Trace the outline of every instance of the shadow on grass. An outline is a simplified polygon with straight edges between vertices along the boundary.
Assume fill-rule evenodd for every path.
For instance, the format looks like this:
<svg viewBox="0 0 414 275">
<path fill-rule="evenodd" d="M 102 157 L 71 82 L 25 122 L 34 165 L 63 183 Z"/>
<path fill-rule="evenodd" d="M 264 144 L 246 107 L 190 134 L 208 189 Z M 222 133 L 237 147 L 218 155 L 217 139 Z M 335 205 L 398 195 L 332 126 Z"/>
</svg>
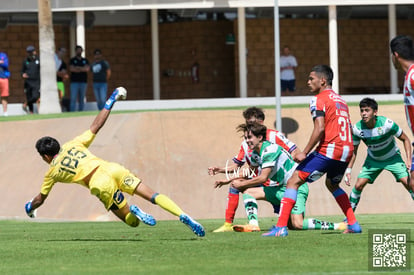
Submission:
<svg viewBox="0 0 414 275">
<path fill-rule="evenodd" d="M 78 238 L 74 239 L 63 239 L 45 240 L 48 242 L 132 242 L 142 242 L 147 240 L 139 239 L 128 239 L 124 238 L 120 239 L 103 239 L 81 238 Z"/>
</svg>

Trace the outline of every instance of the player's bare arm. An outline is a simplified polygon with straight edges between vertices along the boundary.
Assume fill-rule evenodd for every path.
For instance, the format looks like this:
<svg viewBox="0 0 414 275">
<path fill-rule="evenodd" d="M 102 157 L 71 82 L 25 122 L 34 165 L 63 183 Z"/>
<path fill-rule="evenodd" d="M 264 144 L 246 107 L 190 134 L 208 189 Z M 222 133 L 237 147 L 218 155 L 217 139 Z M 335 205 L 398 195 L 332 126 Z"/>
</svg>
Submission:
<svg viewBox="0 0 414 275">
<path fill-rule="evenodd" d="M 273 167 L 267 167 L 262 169 L 261 174 L 251 179 L 234 180 L 232 183 L 232 186 L 237 189 L 241 191 L 243 191 L 248 188 L 256 186 L 262 184 L 264 184 L 267 180 L 268 179 Z"/>
<path fill-rule="evenodd" d="M 33 198 L 32 203 L 32 207 L 33 209 L 37 209 L 39 207 L 43 204 L 47 197 L 48 196 L 40 193 L 38 195 Z"/>
<path fill-rule="evenodd" d="M 358 149 L 359 145 L 354 145 L 354 149 L 353 154 L 351 158 L 347 168 L 345 172 L 344 179 L 346 185 L 349 186 L 350 186 L 350 184 L 352 168 L 356 160 Z"/>
<path fill-rule="evenodd" d="M 303 151 L 306 155 L 310 153 L 314 147 L 318 144 L 324 134 L 325 130 L 325 118 L 322 116 L 314 118 L 314 127 L 310 138 L 307 145 L 306 146 Z"/>
<path fill-rule="evenodd" d="M 237 170 L 240 166 L 239 164 L 232 162 L 234 163 L 230 165 L 225 167 L 218 167 L 216 166 L 208 167 L 208 174 L 211 176 L 221 173 L 232 173 L 232 172 Z"/>
<path fill-rule="evenodd" d="M 234 177 L 236 178 L 224 179 L 220 180 L 216 180 L 214 184 L 214 188 L 219 188 L 223 186 L 223 185 L 227 185 L 231 183 L 236 180 L 243 180 L 246 178 L 244 177 Z"/>
<path fill-rule="evenodd" d="M 406 156 L 406 165 L 408 170 L 410 171 L 411 167 L 412 155 L 412 148 L 411 143 L 408 137 L 405 133 L 406 132 L 402 132 L 402 134 L 397 138 L 402 141 L 404 145 L 404 148 Z"/>
<path fill-rule="evenodd" d="M 291 155 L 294 160 L 297 161 L 295 160 L 298 155 L 302 152 L 297 146 L 292 152 L 290 152 Z"/>
<path fill-rule="evenodd" d="M 44 195 L 40 193 L 36 196 L 30 201 L 25 204 L 25 210 L 27 215 L 31 218 L 35 218 L 36 216 L 36 209 L 41 206 L 47 197 L 47 195 Z"/>
<path fill-rule="evenodd" d="M 107 101 L 104 107 L 97 116 L 93 122 L 90 127 L 90 129 L 93 134 L 97 134 L 102 127 L 105 123 L 110 113 L 114 103 L 118 100 L 122 100 L 126 99 L 127 93 L 126 89 L 122 87 L 119 87 L 115 89 L 110 97 Z"/>
</svg>

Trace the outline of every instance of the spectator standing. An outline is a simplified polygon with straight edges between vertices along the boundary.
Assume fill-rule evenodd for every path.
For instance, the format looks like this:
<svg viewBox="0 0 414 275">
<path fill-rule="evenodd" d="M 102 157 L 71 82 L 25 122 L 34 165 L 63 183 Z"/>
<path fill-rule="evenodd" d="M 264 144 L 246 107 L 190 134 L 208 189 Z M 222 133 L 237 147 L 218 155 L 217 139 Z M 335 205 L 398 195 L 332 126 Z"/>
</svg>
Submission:
<svg viewBox="0 0 414 275">
<path fill-rule="evenodd" d="M 71 58 L 70 63 L 70 73 L 71 71 L 70 79 L 71 83 L 70 86 L 70 110 L 71 112 L 75 111 L 76 103 L 77 99 L 79 103 L 78 111 L 83 111 L 84 107 L 85 96 L 87 88 L 87 79 L 88 75 L 87 74 L 90 68 L 89 62 L 86 58 L 82 57 L 83 48 L 78 45 L 75 48 L 75 57 Z"/>
<path fill-rule="evenodd" d="M 9 92 L 9 82 L 10 72 L 8 66 L 8 57 L 6 53 L 2 52 L 0 52 L 0 92 L 1 100 L 3 108 L 3 116 L 8 116 L 7 108 Z"/>
<path fill-rule="evenodd" d="M 23 110 L 27 113 L 33 114 L 34 110 L 33 104 L 36 103 L 39 109 L 40 97 L 40 63 L 39 58 L 37 55 L 36 50 L 34 46 L 31 45 L 26 48 L 27 56 L 24 60 L 22 67 L 21 74 L 24 80 L 24 91 L 26 95 L 26 102 L 23 103 Z"/>
<path fill-rule="evenodd" d="M 298 66 L 296 58 L 290 53 L 290 49 L 288 46 L 284 46 L 282 52 L 282 54 L 280 58 L 280 63 L 281 77 L 280 75 L 281 83 L 281 90 L 284 95 L 286 95 L 286 92 L 293 92 L 296 90 L 295 81 L 296 83 L 295 75 L 295 71 L 297 66 Z"/>
<path fill-rule="evenodd" d="M 107 93 L 108 86 L 107 83 L 111 75 L 111 71 L 109 63 L 103 59 L 101 49 L 95 49 L 94 54 L 94 61 L 91 65 L 91 70 L 93 74 L 93 85 L 94 93 L 97 104 L 98 110 L 102 110 L 105 104 Z"/>
<path fill-rule="evenodd" d="M 67 70 L 67 66 L 63 59 L 66 54 L 66 48 L 62 47 L 61 46 L 55 54 L 56 71 L 57 75 L 57 83 L 58 93 L 61 106 L 62 104 L 62 100 L 65 95 L 65 88 L 64 81 L 66 81 L 69 77 Z"/>
</svg>

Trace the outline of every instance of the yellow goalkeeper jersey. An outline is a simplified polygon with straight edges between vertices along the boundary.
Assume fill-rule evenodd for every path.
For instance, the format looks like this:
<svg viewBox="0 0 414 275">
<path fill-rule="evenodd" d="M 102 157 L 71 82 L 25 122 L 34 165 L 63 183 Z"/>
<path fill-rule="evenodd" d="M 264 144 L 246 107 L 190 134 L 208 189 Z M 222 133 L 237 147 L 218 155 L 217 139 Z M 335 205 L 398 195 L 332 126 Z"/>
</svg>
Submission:
<svg viewBox="0 0 414 275">
<path fill-rule="evenodd" d="M 45 174 L 43 183 L 41 189 L 41 193 L 47 196 L 56 182 L 69 183 L 76 183 L 88 187 L 82 180 L 93 171 L 97 167 L 101 164 L 107 162 L 92 154 L 88 149 L 88 148 L 96 136 L 89 129 L 69 142 L 68 142 L 63 145 L 58 153 L 50 164 L 50 168 Z"/>
</svg>

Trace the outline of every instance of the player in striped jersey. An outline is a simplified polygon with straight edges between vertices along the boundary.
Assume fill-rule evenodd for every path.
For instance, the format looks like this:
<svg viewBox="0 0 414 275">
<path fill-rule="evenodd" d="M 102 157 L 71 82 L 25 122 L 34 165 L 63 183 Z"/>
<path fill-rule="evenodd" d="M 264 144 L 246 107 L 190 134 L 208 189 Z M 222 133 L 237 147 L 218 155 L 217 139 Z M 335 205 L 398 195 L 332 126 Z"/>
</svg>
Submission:
<svg viewBox="0 0 414 275">
<path fill-rule="evenodd" d="M 276 226 L 269 232 L 261 236 L 288 236 L 287 226 L 290 213 L 296 201 L 299 187 L 306 182 L 312 183 L 327 173 L 325 185 L 332 194 L 340 207 L 347 218 L 348 226 L 346 233 L 360 233 L 362 230 L 357 221 L 353 212 L 347 195 L 339 185 L 353 153 L 353 145 L 352 141 L 350 117 L 347 103 L 336 93 L 332 89 L 333 71 L 328 65 L 316 65 L 312 69 L 308 77 L 307 83 L 312 93 L 317 94 L 312 99 L 310 105 L 310 109 L 314 124 L 314 127 L 310 138 L 306 146 L 297 158 L 301 162 L 291 177 L 288 181 L 286 191 L 282 200 L 280 216 Z M 310 151 L 318 144 L 316 150 L 312 152 Z"/>
<path fill-rule="evenodd" d="M 391 40 L 390 45 L 392 56 L 392 60 L 395 68 L 405 73 L 405 80 L 403 88 L 404 101 L 406 117 L 409 126 L 414 136 L 414 44 L 413 40 L 410 36 L 404 35 L 399 35 Z M 411 160 L 410 175 L 410 184 L 412 191 L 414 187 L 414 159 Z"/>
<path fill-rule="evenodd" d="M 355 161 L 359 144 L 362 140 L 367 146 L 367 156 L 361 171 L 358 176 L 357 182 L 353 188 L 349 198 L 354 212 L 359 202 L 363 189 L 368 183 L 372 184 L 380 173 L 384 170 L 390 171 L 398 182 L 401 182 L 407 190 L 411 193 L 411 196 L 414 200 L 414 194 L 410 187 L 408 170 L 411 166 L 412 150 L 410 142 L 407 136 L 399 126 L 393 121 L 383 116 L 377 116 L 378 108 L 377 102 L 371 98 L 364 98 L 359 102 L 360 114 L 362 119 L 353 126 L 353 134 L 354 154 L 345 173 L 345 182 L 349 187 L 351 176 L 351 170 Z M 407 162 L 407 166 L 401 156 L 401 152 L 395 141 L 395 136 L 403 142 Z"/>
<path fill-rule="evenodd" d="M 208 168 L 208 174 L 213 175 L 220 173 L 232 173 L 241 167 L 245 164 L 250 165 L 250 159 L 252 151 L 248 146 L 245 140 L 243 140 L 240 147 L 239 152 L 233 159 L 233 164 L 223 167 L 212 166 Z M 239 190 L 236 189 L 230 186 L 227 198 L 227 206 L 225 212 L 225 223 L 214 231 L 215 233 L 233 231 L 233 223 L 239 200 Z M 294 156 L 301 151 L 297 148 L 296 144 L 287 139 L 283 134 L 275 130 L 267 129 L 267 140 L 281 146 Z M 250 107 L 243 111 L 243 116 L 247 124 L 253 122 L 264 123 L 265 115 L 262 109 L 255 107 Z M 245 205 L 247 211 L 250 204 L 257 204 L 254 199 L 250 199 L 245 202 L 249 205 Z M 256 231 L 258 226 L 257 220 L 251 219 L 252 224 Z M 275 208 L 275 213 L 279 212 L 279 208 Z"/>
<path fill-rule="evenodd" d="M 258 123 L 239 125 L 238 130 L 243 132 L 249 148 L 253 151 L 251 157 L 251 167 L 260 168 L 260 174 L 253 178 L 247 179 L 239 177 L 228 180 L 219 180 L 215 182 L 215 188 L 231 183 L 232 187 L 242 192 L 246 199 L 255 200 L 257 199 L 269 201 L 272 205 L 280 206 L 281 200 L 286 189 L 286 183 L 296 168 L 297 164 L 292 158 L 290 154 L 280 146 L 264 139 L 266 136 L 266 126 Z M 346 229 L 346 223 L 334 223 L 317 220 L 312 218 L 304 220 L 305 208 L 309 190 L 307 184 L 302 184 L 298 190 L 298 197 L 289 219 L 289 228 L 294 229 L 323 229 L 327 230 Z M 245 225 L 236 225 L 233 227 L 235 231 L 244 232 L 261 231 L 259 230 L 254 230 L 250 223 L 253 214 L 257 215 L 257 203 L 250 205 L 248 209 L 252 214 L 248 214 L 249 224 Z M 270 184 L 264 185 L 267 181 Z"/>
</svg>

